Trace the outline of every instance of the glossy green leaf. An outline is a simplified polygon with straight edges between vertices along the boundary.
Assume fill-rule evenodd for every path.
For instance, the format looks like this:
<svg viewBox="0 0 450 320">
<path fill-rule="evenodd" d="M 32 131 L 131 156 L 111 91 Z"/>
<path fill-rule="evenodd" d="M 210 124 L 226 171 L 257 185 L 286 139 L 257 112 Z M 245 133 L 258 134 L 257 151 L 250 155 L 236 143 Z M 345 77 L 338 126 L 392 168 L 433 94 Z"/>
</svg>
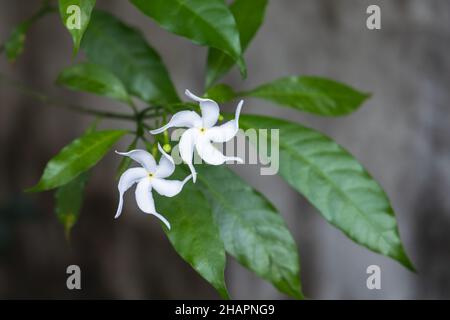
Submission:
<svg viewBox="0 0 450 320">
<path fill-rule="evenodd" d="M 240 40 L 242 51 L 245 51 L 254 37 L 263 22 L 268 0 L 236 0 L 230 5 L 230 9 L 235 19 L 240 35 Z M 230 56 L 219 50 L 211 48 L 208 53 L 206 81 L 206 87 L 208 88 L 223 75 L 232 68 L 235 62 Z"/>
<path fill-rule="evenodd" d="M 354 157 L 331 139 L 316 131 L 288 121 L 260 116 L 241 115 L 240 120 L 241 128 L 270 129 L 279 129 L 279 136 L 268 134 L 272 140 L 273 148 L 279 148 L 279 174 L 294 188 L 308 199 L 320 212 L 325 219 L 346 234 L 349 238 L 373 251 L 395 259 L 409 269 L 414 269 L 405 252 L 401 242 L 394 212 L 384 191 L 359 163 Z"/>
<path fill-rule="evenodd" d="M 68 183 L 58 188 L 55 193 L 55 201 L 56 199 L 55 209 L 58 219 L 63 226 L 67 242 L 70 241 L 70 237 L 71 231 L 78 219 L 82 205 L 84 196 L 84 192 L 87 181 L 89 178 L 89 172 L 83 172 Z M 86 129 L 85 134 L 89 134 L 95 132 L 100 121 L 99 117 Z"/>
<path fill-rule="evenodd" d="M 160 26 L 169 31 L 176 34 L 187 38 L 197 44 L 216 48 L 228 54 L 233 60 L 237 62 L 241 70 L 241 73 L 245 74 L 245 64 L 241 56 L 241 48 L 239 36 L 239 32 L 237 28 L 235 19 L 223 0 L 130 0 L 134 5 L 145 14 L 155 20 Z"/>
<path fill-rule="evenodd" d="M 5 52 L 9 62 L 15 62 L 19 56 L 23 53 L 27 33 L 31 26 L 38 20 L 45 15 L 51 11 L 51 9 L 48 4 L 44 4 L 35 14 L 28 19 L 19 24 L 11 33 L 4 45 Z"/>
<path fill-rule="evenodd" d="M 232 100 L 236 97 L 236 94 L 233 89 L 229 85 L 223 84 L 219 84 L 214 86 L 209 89 L 208 90 L 205 95 L 205 98 L 211 99 L 219 103 L 224 103 L 228 102 Z"/>
<path fill-rule="evenodd" d="M 293 77 L 279 79 L 267 84 L 262 85 L 253 90 L 242 93 L 241 95 L 261 98 L 302 111 L 324 116 L 339 116 L 348 114 L 357 110 L 370 95 L 365 93 L 360 92 L 348 86 L 329 79 L 314 77 Z"/>
<path fill-rule="evenodd" d="M 93 167 L 126 132 L 121 130 L 104 130 L 85 134 L 62 149 L 59 154 L 50 160 L 45 169 L 42 178 L 36 186 L 27 191 L 38 192 L 53 189 L 66 184 L 83 172 Z"/>
<path fill-rule="evenodd" d="M 225 283 L 224 276 L 224 271 L 226 263 L 226 256 L 224 247 L 219 232 L 218 228 L 214 221 L 210 206 L 205 198 L 192 182 L 188 182 L 185 186 L 180 194 L 175 197 L 170 198 L 159 196 L 155 193 L 155 201 L 158 212 L 164 215 L 171 222 L 171 230 L 169 231 L 165 228 L 168 237 L 173 246 L 180 256 L 187 262 L 204 278 L 216 289 L 223 298 L 228 298 L 228 294 Z M 184 173 L 174 178 L 183 179 L 186 175 Z M 182 169 L 177 171 L 181 173 Z"/>
<path fill-rule="evenodd" d="M 66 239 L 69 240 L 71 231 L 76 222 L 77 222 L 83 201 L 85 187 L 89 176 L 88 172 L 84 172 L 67 184 L 57 189 L 55 193 L 55 199 L 56 201 L 55 208 L 57 216 L 65 231 Z"/>
<path fill-rule="evenodd" d="M 71 35 L 73 40 L 74 46 L 74 53 L 78 52 L 83 36 L 89 24 L 91 18 L 91 14 L 95 6 L 96 0 L 59 0 L 59 10 L 62 21 L 64 25 L 67 29 Z"/>
<path fill-rule="evenodd" d="M 198 184 L 201 191 L 209 201 L 217 224 L 227 252 L 233 256 L 243 265 L 261 277 L 269 281 L 282 292 L 296 298 L 302 298 L 300 282 L 300 274 L 299 259 L 296 245 L 282 218 L 274 207 L 263 195 L 256 191 L 230 170 L 224 167 L 202 166 L 196 166 L 198 174 Z"/>
<path fill-rule="evenodd" d="M 73 90 L 84 91 L 112 98 L 126 103 L 130 103 L 130 98 L 126 89 L 122 82 L 112 73 L 104 67 L 96 64 L 86 63 L 75 65 L 65 69 L 60 73 L 57 79 L 57 84 L 64 86 Z"/>
<path fill-rule="evenodd" d="M 141 33 L 137 30 L 126 25 L 116 18 L 108 13 L 96 10 L 94 10 L 92 17 L 91 22 L 82 42 L 82 46 L 90 62 L 101 65 L 105 67 L 116 75 L 125 85 L 129 93 L 140 98 L 146 102 L 165 103 L 171 103 L 180 101 L 178 97 L 167 70 L 157 52 L 149 46 Z"/>
</svg>

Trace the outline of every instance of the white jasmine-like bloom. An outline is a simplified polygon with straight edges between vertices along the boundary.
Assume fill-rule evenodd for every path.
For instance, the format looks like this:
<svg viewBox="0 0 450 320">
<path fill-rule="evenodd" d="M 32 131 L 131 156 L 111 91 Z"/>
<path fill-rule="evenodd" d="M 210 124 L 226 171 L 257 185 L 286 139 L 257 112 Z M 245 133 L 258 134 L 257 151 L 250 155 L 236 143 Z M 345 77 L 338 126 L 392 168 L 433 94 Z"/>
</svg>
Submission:
<svg viewBox="0 0 450 320">
<path fill-rule="evenodd" d="M 192 176 L 191 174 L 182 181 L 174 180 L 164 180 L 174 173 L 175 165 L 172 157 L 165 152 L 158 143 L 158 148 L 162 155 L 158 166 L 153 156 L 147 151 L 138 149 L 123 153 L 115 151 L 117 154 L 129 157 L 140 164 L 142 167 L 131 168 L 125 171 L 120 178 L 118 186 L 120 197 L 118 208 L 115 218 L 119 217 L 122 211 L 123 203 L 123 195 L 130 187 L 137 183 L 135 194 L 138 206 L 143 212 L 157 216 L 170 230 L 170 222 L 156 211 L 152 194 L 152 189 L 156 190 L 161 196 L 172 197 L 180 193 L 184 185 Z"/>
<path fill-rule="evenodd" d="M 213 165 L 220 165 L 228 161 L 234 161 L 243 162 L 241 158 L 224 156 L 221 152 L 212 145 L 212 142 L 217 143 L 222 143 L 231 140 L 237 133 L 239 129 L 238 121 L 243 103 L 242 99 L 238 105 L 235 114 L 235 119 L 227 122 L 219 126 L 214 126 L 218 121 L 220 113 L 219 106 L 215 101 L 198 97 L 193 94 L 188 90 L 184 91 L 188 97 L 199 103 L 202 116 L 200 117 L 195 111 L 181 111 L 174 114 L 168 123 L 164 126 L 158 129 L 150 131 L 151 134 L 158 134 L 172 127 L 187 127 L 188 129 L 182 135 L 179 143 L 179 147 L 181 158 L 189 167 L 193 176 L 193 181 L 196 182 L 196 172 L 192 163 L 194 147 L 201 158 L 207 163 Z"/>
</svg>

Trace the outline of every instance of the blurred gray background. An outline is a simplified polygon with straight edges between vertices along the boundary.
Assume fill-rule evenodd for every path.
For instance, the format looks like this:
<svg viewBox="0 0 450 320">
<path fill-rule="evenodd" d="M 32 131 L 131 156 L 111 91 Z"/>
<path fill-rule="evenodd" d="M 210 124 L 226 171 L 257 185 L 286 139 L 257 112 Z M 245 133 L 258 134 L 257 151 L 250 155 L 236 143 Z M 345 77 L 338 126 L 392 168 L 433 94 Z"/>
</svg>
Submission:
<svg viewBox="0 0 450 320">
<path fill-rule="evenodd" d="M 405 247 L 418 270 L 417 274 L 411 273 L 395 262 L 359 247 L 325 222 L 309 203 L 277 177 L 260 176 L 257 166 L 233 166 L 248 182 L 261 191 L 278 207 L 298 243 L 305 295 L 314 299 L 433 299 L 450 298 L 450 57 L 450 2 L 446 0 L 338 0 L 271 0 L 265 23 L 246 54 L 249 77 L 243 82 L 235 70 L 224 80 L 237 88 L 245 89 L 287 75 L 318 75 L 334 78 L 374 94 L 372 99 L 353 115 L 336 119 L 326 119 L 305 115 L 258 100 L 248 99 L 243 112 L 269 114 L 305 123 L 332 136 L 359 159 L 387 191 L 396 210 Z M 118 198 L 114 176 L 119 159 L 110 153 L 94 171 L 81 217 L 73 232 L 71 247 L 65 242 L 63 231 L 54 215 L 52 194 L 24 195 L 22 191 L 36 182 L 49 158 L 84 130 L 91 118 L 45 106 L 21 95 L 10 87 L 0 86 L 0 298 L 135 298 L 139 299 L 172 298 L 219 298 L 214 290 L 193 271 L 173 250 L 156 220 L 139 213 L 132 198 L 128 196 L 124 215 L 117 221 L 113 220 Z M 15 79 L 51 94 L 80 104 L 119 111 L 122 106 L 104 99 L 57 88 L 53 84 L 59 70 L 71 64 L 72 42 L 55 14 L 37 23 L 28 36 L 24 55 L 12 66 L 1 56 L 0 70 Z M 180 93 L 187 87 L 197 93 L 202 90 L 206 50 L 162 30 L 126 1 L 99 1 L 99 5 L 143 30 L 147 38 L 162 56 Z M 237 299 L 287 298 L 229 258 L 226 276 L 231 295 Z M 39 1 L 0 1 L 0 41 L 4 41 L 13 27 L 38 9 Z M 82 269 L 82 291 L 72 293 L 65 288 L 66 266 L 77 263 Z M 382 10 L 382 31 L 369 31 L 365 25 L 368 4 L 379 4 Z M 382 268 L 382 290 L 366 289 L 366 267 L 373 263 Z M 122 125 L 111 121 L 103 126 Z"/>
</svg>

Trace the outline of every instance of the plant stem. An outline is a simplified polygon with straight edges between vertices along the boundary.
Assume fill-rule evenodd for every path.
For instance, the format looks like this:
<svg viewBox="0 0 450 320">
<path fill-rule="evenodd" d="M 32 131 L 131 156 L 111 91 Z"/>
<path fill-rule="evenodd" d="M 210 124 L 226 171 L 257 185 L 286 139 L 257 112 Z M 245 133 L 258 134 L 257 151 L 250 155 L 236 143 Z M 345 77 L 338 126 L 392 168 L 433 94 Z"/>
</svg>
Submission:
<svg viewBox="0 0 450 320">
<path fill-rule="evenodd" d="M 140 111 L 140 115 L 142 119 L 147 119 L 156 118 L 160 116 L 159 110 L 164 107 L 158 106 L 151 106 L 153 107 L 148 107 Z M 148 112 L 153 111 L 155 112 L 150 113 Z"/>
<path fill-rule="evenodd" d="M 129 107 L 130 106 L 134 113 L 135 117 L 137 117 L 139 112 L 137 108 L 132 99 L 131 97 L 128 102 Z"/>
<path fill-rule="evenodd" d="M 43 103 L 49 106 L 57 107 L 61 108 L 75 112 L 82 113 L 90 115 L 103 117 L 105 118 L 118 119 L 135 121 L 136 118 L 135 115 L 119 113 L 110 112 L 92 109 L 87 107 L 74 104 L 70 104 L 53 97 L 46 96 L 46 95 L 20 83 L 9 79 L 4 75 L 0 73 L 0 84 L 4 84 L 14 88 L 21 93 L 26 96 Z"/>
</svg>

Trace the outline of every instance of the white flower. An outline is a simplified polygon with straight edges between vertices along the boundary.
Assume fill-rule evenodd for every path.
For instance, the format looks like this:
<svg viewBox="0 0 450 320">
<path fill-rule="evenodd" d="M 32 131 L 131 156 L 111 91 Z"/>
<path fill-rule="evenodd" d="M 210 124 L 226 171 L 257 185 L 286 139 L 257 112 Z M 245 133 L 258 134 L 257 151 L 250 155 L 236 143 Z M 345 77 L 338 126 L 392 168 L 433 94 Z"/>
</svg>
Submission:
<svg viewBox="0 0 450 320">
<path fill-rule="evenodd" d="M 225 156 L 213 146 L 211 142 L 222 143 L 230 140 L 236 135 L 239 129 L 238 119 L 244 102 L 240 100 L 235 113 L 235 119 L 227 122 L 219 126 L 213 126 L 217 123 L 219 116 L 219 106 L 215 101 L 198 97 L 193 94 L 187 89 L 184 93 L 192 99 L 199 102 L 202 116 L 200 117 L 195 111 L 181 111 L 173 115 L 169 122 L 164 126 L 158 129 L 150 131 L 151 134 L 158 134 L 172 127 L 185 127 L 190 128 L 182 134 L 179 144 L 180 155 L 183 160 L 189 167 L 193 176 L 193 181 L 196 182 L 196 172 L 192 163 L 194 147 L 201 158 L 207 163 L 213 165 L 220 165 L 228 161 L 237 161 L 243 163 L 242 159 L 235 157 L 229 157 Z"/>
<path fill-rule="evenodd" d="M 160 219 L 170 230 L 170 223 L 163 216 L 156 212 L 151 189 L 155 189 L 161 196 L 172 197 L 180 193 L 184 185 L 192 176 L 191 174 L 182 181 L 174 180 L 164 180 L 174 173 L 175 167 L 172 157 L 165 153 L 158 143 L 158 148 L 162 155 L 158 166 L 153 156 L 145 150 L 134 150 L 123 153 L 115 151 L 117 154 L 129 157 L 140 164 L 142 167 L 131 168 L 125 171 L 120 178 L 118 188 L 120 195 L 120 200 L 115 218 L 119 217 L 122 211 L 123 203 L 123 195 L 133 184 L 137 183 L 135 194 L 138 206 L 143 212 L 154 215 Z"/>
</svg>

